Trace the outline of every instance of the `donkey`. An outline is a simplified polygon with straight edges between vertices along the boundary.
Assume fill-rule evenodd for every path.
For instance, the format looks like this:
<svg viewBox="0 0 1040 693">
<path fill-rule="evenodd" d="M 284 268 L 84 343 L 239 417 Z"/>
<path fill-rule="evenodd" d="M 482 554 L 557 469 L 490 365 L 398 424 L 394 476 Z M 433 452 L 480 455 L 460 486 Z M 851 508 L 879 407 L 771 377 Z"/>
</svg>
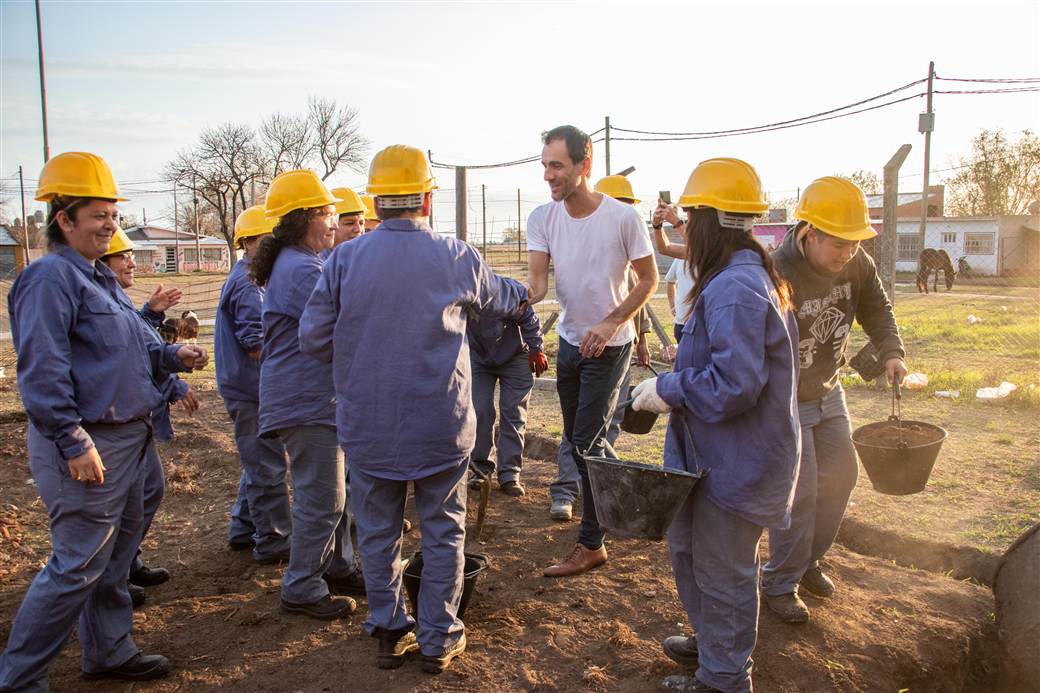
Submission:
<svg viewBox="0 0 1040 693">
<path fill-rule="evenodd" d="M 932 272 L 936 273 L 933 282 L 933 292 L 937 292 L 939 270 L 943 272 L 945 283 L 947 290 L 951 290 L 957 273 L 953 269 L 951 258 L 945 250 L 939 249 L 926 248 L 919 254 L 917 277 L 917 287 L 919 292 L 928 293 L 927 280 Z"/>
</svg>

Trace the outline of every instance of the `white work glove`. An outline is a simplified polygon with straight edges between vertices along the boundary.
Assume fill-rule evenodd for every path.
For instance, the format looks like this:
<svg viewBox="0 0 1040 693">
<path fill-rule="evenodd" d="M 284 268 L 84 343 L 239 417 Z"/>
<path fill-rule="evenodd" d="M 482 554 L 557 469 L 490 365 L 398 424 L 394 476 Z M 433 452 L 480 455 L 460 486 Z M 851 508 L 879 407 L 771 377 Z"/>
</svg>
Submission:
<svg viewBox="0 0 1040 693">
<path fill-rule="evenodd" d="M 661 414 L 670 412 L 672 408 L 657 394 L 656 385 L 657 378 L 653 377 L 643 381 L 638 384 L 633 391 L 633 395 L 634 401 L 632 405 L 633 410 L 638 411 L 648 411 Z"/>
</svg>

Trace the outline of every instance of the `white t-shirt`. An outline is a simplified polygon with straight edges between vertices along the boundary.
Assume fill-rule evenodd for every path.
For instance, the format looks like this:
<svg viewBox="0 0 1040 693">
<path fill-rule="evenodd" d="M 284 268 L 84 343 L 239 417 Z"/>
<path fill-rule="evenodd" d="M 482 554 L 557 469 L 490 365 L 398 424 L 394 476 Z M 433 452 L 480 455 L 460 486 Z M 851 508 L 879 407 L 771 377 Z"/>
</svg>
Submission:
<svg viewBox="0 0 1040 693">
<path fill-rule="evenodd" d="M 589 330 L 603 320 L 622 303 L 629 293 L 626 275 L 631 261 L 653 255 L 653 250 L 647 228 L 635 208 L 604 195 L 597 209 L 584 219 L 574 219 L 568 214 L 564 202 L 551 202 L 538 207 L 529 216 L 527 234 L 528 250 L 549 253 L 555 271 L 556 293 L 561 305 L 561 316 L 557 326 L 558 334 L 572 345 L 579 346 Z M 635 333 L 631 321 L 627 321 L 607 345 L 616 346 L 634 341 Z"/>
<path fill-rule="evenodd" d="M 664 279 L 665 283 L 676 282 L 675 306 L 676 304 L 675 324 L 680 325 L 684 324 L 689 315 L 691 308 L 687 298 L 694 285 L 694 280 L 691 274 L 687 269 L 686 260 L 674 259 Z"/>
</svg>

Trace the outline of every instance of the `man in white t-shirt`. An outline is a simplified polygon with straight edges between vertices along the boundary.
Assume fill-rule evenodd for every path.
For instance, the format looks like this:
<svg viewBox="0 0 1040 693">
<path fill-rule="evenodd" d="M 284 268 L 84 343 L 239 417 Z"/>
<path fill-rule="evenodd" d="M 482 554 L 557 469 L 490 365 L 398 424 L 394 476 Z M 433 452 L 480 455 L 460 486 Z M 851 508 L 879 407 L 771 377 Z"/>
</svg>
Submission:
<svg viewBox="0 0 1040 693">
<path fill-rule="evenodd" d="M 554 266 L 557 297 L 563 310 L 556 329 L 560 336 L 557 360 L 557 385 L 564 422 L 564 436 L 573 442 L 573 456 L 581 477 L 583 512 L 577 545 L 562 562 L 546 569 L 544 575 L 554 577 L 576 575 L 603 564 L 607 557 L 583 455 L 602 456 L 602 433 L 616 405 L 618 385 L 627 368 L 635 335 L 632 319 L 656 288 L 658 278 L 651 242 L 643 222 L 634 208 L 593 190 L 589 182 L 592 152 L 591 138 L 573 126 L 560 126 L 543 134 L 542 161 L 553 201 L 534 209 L 528 220 L 530 303 L 543 299 L 547 292 L 550 258 Z M 627 279 L 630 267 L 639 281 L 630 289 Z"/>
<path fill-rule="evenodd" d="M 692 275 L 687 269 L 687 261 L 680 259 L 674 259 L 665 276 L 664 282 L 668 284 L 668 298 L 674 317 L 673 335 L 677 343 L 680 341 L 684 324 L 691 310 L 688 298 L 694 283 Z"/>
</svg>

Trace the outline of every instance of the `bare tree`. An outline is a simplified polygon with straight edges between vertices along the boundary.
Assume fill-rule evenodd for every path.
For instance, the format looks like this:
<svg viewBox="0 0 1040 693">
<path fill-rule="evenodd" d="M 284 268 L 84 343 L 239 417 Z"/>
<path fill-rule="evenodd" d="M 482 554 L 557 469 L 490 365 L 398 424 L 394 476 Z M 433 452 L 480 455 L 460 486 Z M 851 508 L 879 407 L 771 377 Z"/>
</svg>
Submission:
<svg viewBox="0 0 1040 693">
<path fill-rule="evenodd" d="M 284 171 L 304 168 L 311 157 L 314 149 L 309 120 L 304 116 L 275 113 L 262 121 L 259 133 L 261 150 L 266 158 L 266 167 L 270 172 L 272 177 Z"/>
<path fill-rule="evenodd" d="M 867 195 L 874 195 L 881 194 L 883 191 L 880 177 L 874 172 L 867 170 L 858 170 L 850 174 L 835 174 L 836 176 L 848 179 L 855 184 Z"/>
<path fill-rule="evenodd" d="M 945 180 L 947 205 L 953 215 L 1008 215 L 1027 214 L 1032 202 L 1040 199 L 1040 138 L 1028 130 L 1024 130 L 1017 142 L 1009 142 L 1002 129 L 982 131 L 972 139 L 972 153 L 955 161 L 958 169 L 955 175 Z"/>
<path fill-rule="evenodd" d="M 347 105 L 338 106 L 333 99 L 313 96 L 308 99 L 308 120 L 313 131 L 315 154 L 323 169 L 320 173 L 322 180 L 326 179 L 342 165 L 358 172 L 363 171 L 367 164 L 367 154 L 370 143 L 360 132 L 360 124 L 357 110 Z"/>
</svg>

